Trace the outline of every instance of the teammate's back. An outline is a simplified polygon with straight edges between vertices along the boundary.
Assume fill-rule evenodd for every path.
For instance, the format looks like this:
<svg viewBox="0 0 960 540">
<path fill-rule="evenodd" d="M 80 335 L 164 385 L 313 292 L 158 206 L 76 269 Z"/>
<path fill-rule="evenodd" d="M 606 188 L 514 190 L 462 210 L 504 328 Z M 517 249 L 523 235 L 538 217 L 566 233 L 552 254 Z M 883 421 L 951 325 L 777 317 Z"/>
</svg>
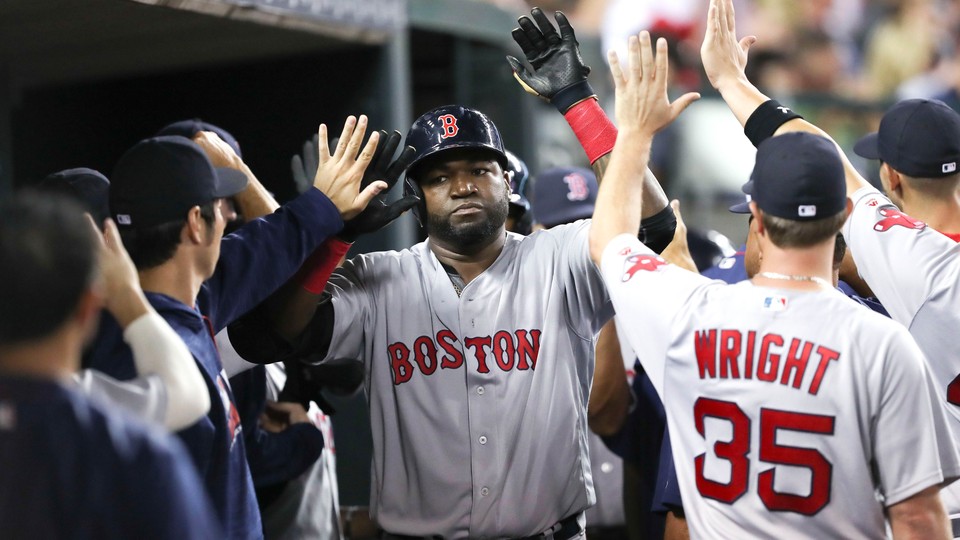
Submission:
<svg viewBox="0 0 960 540">
<path fill-rule="evenodd" d="M 196 539 L 217 538 L 220 533 L 212 508 L 187 456 L 177 441 L 121 413 L 108 411 L 71 389 L 54 382 L 0 375 L 0 528 L 5 538 L 63 538 L 120 539 L 133 538 Z"/>
<path fill-rule="evenodd" d="M 959 472 L 954 461 L 950 471 L 942 471 L 936 435 L 945 425 L 941 409 L 929 407 L 933 400 L 919 350 L 902 326 L 853 304 L 834 289 L 810 292 L 758 287 L 749 282 L 728 286 L 684 277 L 679 278 L 697 288 L 675 314 L 670 335 L 665 337 L 666 363 L 658 381 L 668 409 L 671 433 L 683 442 L 673 444 L 677 462 L 691 465 L 677 468 L 691 530 L 721 537 L 777 537 L 785 528 L 813 538 L 840 537 L 878 537 L 884 534 L 883 507 L 893 505 L 916 493 L 917 486 L 934 484 Z"/>
</svg>

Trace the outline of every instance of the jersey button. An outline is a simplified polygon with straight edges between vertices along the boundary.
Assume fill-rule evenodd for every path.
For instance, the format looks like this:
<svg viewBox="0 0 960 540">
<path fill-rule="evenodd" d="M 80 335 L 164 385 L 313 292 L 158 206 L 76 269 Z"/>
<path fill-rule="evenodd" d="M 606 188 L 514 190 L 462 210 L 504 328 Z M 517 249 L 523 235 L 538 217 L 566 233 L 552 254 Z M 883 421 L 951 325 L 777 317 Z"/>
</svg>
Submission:
<svg viewBox="0 0 960 540">
<path fill-rule="evenodd" d="M 487 442 L 487 437 L 481 435 L 478 440 L 481 445 L 485 445 Z"/>
<path fill-rule="evenodd" d="M 480 493 L 482 496 L 486 496 L 489 495 L 489 490 L 487 487 L 483 487 L 482 489 L 481 487 Z"/>
<path fill-rule="evenodd" d="M 476 391 L 478 395 L 482 395 L 486 392 L 485 391 L 484 387 L 480 386 L 479 386 Z"/>
</svg>

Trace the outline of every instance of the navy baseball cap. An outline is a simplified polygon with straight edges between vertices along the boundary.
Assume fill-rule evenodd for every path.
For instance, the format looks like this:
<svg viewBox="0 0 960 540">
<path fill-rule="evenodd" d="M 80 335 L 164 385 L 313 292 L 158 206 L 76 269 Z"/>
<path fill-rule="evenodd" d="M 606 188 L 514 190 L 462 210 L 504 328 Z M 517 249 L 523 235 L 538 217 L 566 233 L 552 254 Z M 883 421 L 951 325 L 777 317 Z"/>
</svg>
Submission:
<svg viewBox="0 0 960 540">
<path fill-rule="evenodd" d="M 64 194 L 81 203 L 85 211 L 89 212 L 99 226 L 102 226 L 103 221 L 109 216 L 109 208 L 108 204 L 110 181 L 99 171 L 87 168 L 72 168 L 53 173 L 31 186 L 37 190 L 45 192 L 54 192 Z"/>
<path fill-rule="evenodd" d="M 592 217 L 598 190 L 598 185 L 595 174 L 591 170 L 577 167 L 559 167 L 544 171 L 537 176 L 533 186 L 533 197 L 531 201 L 531 207 L 535 221 L 549 227 Z"/>
<path fill-rule="evenodd" d="M 208 203 L 218 198 L 226 198 L 237 194 L 245 188 L 248 180 L 243 173 L 234 169 L 214 167 L 202 149 L 191 140 L 181 136 L 160 136 L 140 141 L 122 156 L 115 167 L 110 192 L 110 211 L 119 227 L 144 228 L 182 219 L 191 207 Z"/>
<path fill-rule="evenodd" d="M 898 102 L 883 115 L 878 132 L 869 134 L 858 141 L 854 147 L 855 153 L 864 158 L 881 160 L 900 173 L 916 178 L 939 178 L 957 173 L 960 162 L 960 114 L 939 100 L 911 99 Z"/>
<path fill-rule="evenodd" d="M 826 138 L 806 132 L 793 132 L 769 138 L 761 143 L 757 150 L 756 161 L 749 181 L 742 188 L 763 212 L 781 218 L 799 221 L 810 221 L 834 216 L 846 208 L 845 172 L 841 158 L 833 142 Z"/>
<path fill-rule="evenodd" d="M 729 212 L 740 214 L 750 214 L 749 204 L 752 199 L 751 192 L 752 194 L 752 181 L 749 181 L 742 186 L 742 191 L 745 195 L 745 201 L 736 204 L 729 207 Z"/>
<path fill-rule="evenodd" d="M 238 156 L 242 158 L 242 154 L 239 143 L 231 133 L 224 129 L 216 125 L 197 119 L 191 119 L 189 120 L 183 120 L 172 123 L 160 129 L 157 133 L 158 136 L 169 135 L 177 135 L 192 139 L 199 131 L 206 131 L 215 133 L 233 149 Z"/>
</svg>

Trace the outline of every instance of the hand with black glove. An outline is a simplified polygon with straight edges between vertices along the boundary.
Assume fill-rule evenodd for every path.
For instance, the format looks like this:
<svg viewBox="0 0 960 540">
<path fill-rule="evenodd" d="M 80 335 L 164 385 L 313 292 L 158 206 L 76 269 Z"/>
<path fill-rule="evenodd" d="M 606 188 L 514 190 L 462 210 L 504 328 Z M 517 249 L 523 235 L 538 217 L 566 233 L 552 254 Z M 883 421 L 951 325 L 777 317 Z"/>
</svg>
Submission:
<svg viewBox="0 0 960 540">
<path fill-rule="evenodd" d="M 360 188 L 361 192 L 374 181 L 381 180 L 387 183 L 387 188 L 374 198 L 360 214 L 345 222 L 344 226 L 338 237 L 347 242 L 353 242 L 361 235 L 379 230 L 396 219 L 404 212 L 416 205 L 420 199 L 412 194 L 389 204 L 385 200 L 387 195 L 410 164 L 415 154 L 414 148 L 410 146 L 404 148 L 396 160 L 392 160 L 402 138 L 399 132 L 395 131 L 388 135 L 385 131 L 381 131 L 379 144 L 372 159 L 361 180 Z"/>
<path fill-rule="evenodd" d="M 574 30 L 563 13 L 558 11 L 555 16 L 559 30 L 559 34 L 547 17 L 540 8 L 532 8 L 531 17 L 523 16 L 518 19 L 519 27 L 512 31 L 513 38 L 522 50 L 534 71 L 529 71 L 518 59 L 512 56 L 505 57 L 513 70 L 514 76 L 527 92 L 543 98 L 552 104 L 563 114 L 575 104 L 596 94 L 586 81 L 591 69 L 584 62 L 580 54 Z"/>
<path fill-rule="evenodd" d="M 291 159 L 291 168 L 294 183 L 296 187 L 297 193 L 303 193 L 313 186 L 313 181 L 316 175 L 318 167 L 318 136 L 316 133 L 312 138 L 304 141 L 302 155 L 294 155 Z M 334 139 L 332 143 L 335 148 L 338 140 Z"/>
</svg>

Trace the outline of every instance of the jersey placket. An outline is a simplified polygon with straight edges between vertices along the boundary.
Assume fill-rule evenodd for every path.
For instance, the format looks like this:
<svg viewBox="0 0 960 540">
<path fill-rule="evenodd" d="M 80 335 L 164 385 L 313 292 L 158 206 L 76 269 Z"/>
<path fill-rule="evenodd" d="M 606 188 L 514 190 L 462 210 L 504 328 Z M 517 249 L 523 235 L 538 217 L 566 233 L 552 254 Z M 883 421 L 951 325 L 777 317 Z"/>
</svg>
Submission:
<svg viewBox="0 0 960 540">
<path fill-rule="evenodd" d="M 490 308 L 491 302 L 485 301 L 480 293 L 485 289 L 482 275 L 476 278 L 463 289 L 459 304 L 459 317 L 462 334 L 459 339 L 464 346 L 466 372 L 465 377 L 468 402 L 468 419 L 471 444 L 471 460 L 473 500 L 470 523 L 471 536 L 477 535 L 483 524 L 490 525 L 490 514 L 494 512 L 495 501 L 499 500 L 501 486 L 498 448 L 502 445 L 497 432 L 498 417 L 502 414 L 501 404 L 492 402 L 500 393 L 498 377 L 502 376 L 493 359 L 491 345 L 496 317 Z"/>
</svg>

